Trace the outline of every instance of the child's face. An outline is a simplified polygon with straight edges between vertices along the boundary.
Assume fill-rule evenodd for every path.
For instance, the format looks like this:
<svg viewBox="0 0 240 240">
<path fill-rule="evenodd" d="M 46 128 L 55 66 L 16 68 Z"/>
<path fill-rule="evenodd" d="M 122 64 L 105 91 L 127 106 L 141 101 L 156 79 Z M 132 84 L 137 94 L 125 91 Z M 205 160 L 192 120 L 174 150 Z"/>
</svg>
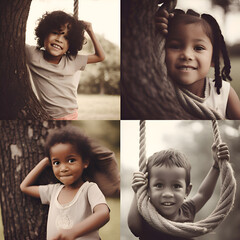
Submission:
<svg viewBox="0 0 240 240">
<path fill-rule="evenodd" d="M 212 61 L 213 47 L 211 42 L 209 38 L 206 34 L 201 24 L 197 23 L 187 24 L 182 23 L 176 25 L 173 30 L 169 32 L 166 43 L 166 63 L 169 75 L 178 84 L 187 87 L 196 83 L 199 81 L 203 81 L 207 75 L 211 66 Z"/>
<path fill-rule="evenodd" d="M 88 162 L 83 162 L 82 157 L 76 151 L 72 144 L 68 143 L 58 143 L 51 147 L 50 152 L 52 166 L 54 174 L 58 180 L 62 182 L 65 186 L 75 187 L 79 187 L 81 186 L 83 182 L 82 177 L 83 170 L 88 166 Z"/>
<path fill-rule="evenodd" d="M 46 49 L 47 55 L 47 59 L 45 60 L 50 60 L 50 62 L 53 62 L 54 59 L 56 63 L 58 63 L 63 55 L 68 51 L 69 47 L 69 43 L 67 38 L 68 30 L 68 23 L 67 23 L 63 26 L 62 26 L 60 30 L 53 30 L 44 40 L 44 48 Z"/>
<path fill-rule="evenodd" d="M 149 172 L 150 180 L 149 178 L 148 192 L 150 199 L 152 203 L 160 214 L 166 218 L 174 221 L 179 212 L 179 209 L 183 203 L 184 199 L 189 193 L 191 189 L 186 187 L 186 170 L 183 168 L 175 166 L 170 167 L 162 166 L 153 166 Z"/>
</svg>

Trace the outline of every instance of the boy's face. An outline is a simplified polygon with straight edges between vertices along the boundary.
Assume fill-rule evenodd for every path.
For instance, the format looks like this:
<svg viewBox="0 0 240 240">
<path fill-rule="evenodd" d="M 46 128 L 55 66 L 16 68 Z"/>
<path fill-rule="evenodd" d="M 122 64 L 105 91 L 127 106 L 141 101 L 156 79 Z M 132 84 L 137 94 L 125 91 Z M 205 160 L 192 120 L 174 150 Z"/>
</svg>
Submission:
<svg viewBox="0 0 240 240">
<path fill-rule="evenodd" d="M 211 66 L 212 61 L 213 47 L 211 42 L 209 38 L 204 31 L 202 26 L 200 23 L 196 23 L 188 24 L 181 23 L 176 25 L 169 33 L 167 37 L 166 44 L 166 63 L 169 75 L 177 84 L 181 85 L 191 91 L 191 87 L 196 87 L 199 81 L 203 81 L 207 75 Z"/>
<path fill-rule="evenodd" d="M 83 170 L 88 167 L 88 162 L 83 162 L 83 161 L 80 155 L 76 151 L 72 144 L 68 143 L 58 143 L 51 147 L 50 152 L 52 167 L 54 174 L 58 180 L 62 182 L 65 186 L 74 187 L 79 187 L 81 186 L 83 182 L 82 177 Z"/>
<path fill-rule="evenodd" d="M 148 192 L 150 199 L 152 203 L 160 214 L 164 217 L 171 220 L 176 220 L 177 215 L 178 217 L 179 209 L 184 201 L 184 199 L 189 193 L 191 189 L 191 186 L 187 187 L 186 184 L 186 170 L 183 168 L 175 166 L 170 167 L 162 166 L 153 166 L 149 173 L 149 183 Z"/>
<path fill-rule="evenodd" d="M 45 59 L 50 62 L 58 64 L 61 59 L 62 56 L 68 51 L 69 47 L 69 43 L 67 38 L 68 30 L 68 23 L 67 23 L 63 26 L 62 26 L 60 30 L 53 30 L 44 40 L 44 47 L 46 50 L 47 55 L 46 55 Z"/>
</svg>

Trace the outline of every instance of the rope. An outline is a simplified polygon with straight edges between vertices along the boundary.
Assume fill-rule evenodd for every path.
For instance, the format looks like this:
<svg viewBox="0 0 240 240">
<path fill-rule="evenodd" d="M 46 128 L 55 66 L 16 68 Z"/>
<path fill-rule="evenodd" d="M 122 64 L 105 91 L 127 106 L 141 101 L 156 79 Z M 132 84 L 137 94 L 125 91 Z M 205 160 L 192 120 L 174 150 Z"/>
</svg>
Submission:
<svg viewBox="0 0 240 240">
<path fill-rule="evenodd" d="M 143 185 L 138 189 L 137 194 L 138 209 L 140 213 L 147 222 L 153 227 L 165 233 L 175 236 L 190 238 L 200 236 L 209 232 L 216 228 L 224 219 L 229 213 L 233 206 L 235 196 L 236 188 L 236 182 L 233 173 L 232 167 L 228 161 L 220 161 L 219 165 L 222 181 L 222 186 L 221 191 L 220 198 L 215 209 L 206 219 L 193 223 L 186 222 L 184 223 L 174 222 L 164 218 L 159 214 L 151 203 L 148 196 L 147 191 L 147 184 Z M 145 146 L 146 139 L 145 132 L 145 121 L 140 121 L 140 157 L 139 164 L 140 168 L 145 174 L 147 169 L 146 165 Z M 217 121 L 213 120 L 212 124 L 214 140 L 217 144 L 221 143 L 221 138 L 220 133 L 218 127 Z"/>
<path fill-rule="evenodd" d="M 78 14 L 79 4 L 78 0 L 74 0 L 74 16 L 77 20 L 78 18 Z"/>
<path fill-rule="evenodd" d="M 184 92 L 180 89 L 174 84 L 177 97 L 179 102 L 185 110 L 199 119 L 207 119 L 216 120 L 223 119 L 221 115 L 217 112 L 205 106 L 200 102 L 196 99 L 194 99 L 194 94 L 189 93 L 185 92 Z M 191 94 L 191 96 L 187 96 L 190 95 Z"/>
</svg>

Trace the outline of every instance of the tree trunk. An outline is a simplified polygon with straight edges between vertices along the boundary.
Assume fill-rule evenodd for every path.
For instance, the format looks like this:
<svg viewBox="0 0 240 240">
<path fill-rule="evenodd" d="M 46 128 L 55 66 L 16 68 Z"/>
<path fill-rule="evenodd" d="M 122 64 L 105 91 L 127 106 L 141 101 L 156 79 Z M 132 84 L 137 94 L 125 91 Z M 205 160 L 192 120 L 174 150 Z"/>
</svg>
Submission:
<svg viewBox="0 0 240 240">
<path fill-rule="evenodd" d="M 121 74 L 121 101 L 122 119 L 191 119 L 193 117 L 186 113 L 179 103 L 177 99 L 173 85 L 167 78 L 167 71 L 165 65 L 164 40 L 162 36 L 156 33 L 155 28 L 154 18 L 158 5 L 159 0 L 122 0 L 121 3 L 122 10 L 121 21 L 122 51 Z"/>
<path fill-rule="evenodd" d="M 43 148 L 43 143 L 48 133 L 49 129 L 53 128 L 57 126 L 66 125 L 66 121 L 49 121 L 41 122 L 29 120 L 30 121 L 0 121 L 0 157 L 0 175 L 0 197 L 1 195 L 0 201 L 4 231 L 5 240 L 17 240 L 46 239 L 46 226 L 48 206 L 41 204 L 39 199 L 35 199 L 24 194 L 20 190 L 20 183 L 35 165 L 45 156 Z M 56 181 L 52 171 L 47 169 L 39 178 L 38 183 L 45 184 Z"/>
<path fill-rule="evenodd" d="M 42 120 L 51 119 L 43 109 L 32 90 L 26 66 L 25 47 L 25 41 L 26 23 L 30 7 L 31 0 L 0 0 L 0 19 L 1 17 L 0 26 L 0 47 L 1 45 L 0 57 L 0 119 L 35 119 Z"/>
</svg>

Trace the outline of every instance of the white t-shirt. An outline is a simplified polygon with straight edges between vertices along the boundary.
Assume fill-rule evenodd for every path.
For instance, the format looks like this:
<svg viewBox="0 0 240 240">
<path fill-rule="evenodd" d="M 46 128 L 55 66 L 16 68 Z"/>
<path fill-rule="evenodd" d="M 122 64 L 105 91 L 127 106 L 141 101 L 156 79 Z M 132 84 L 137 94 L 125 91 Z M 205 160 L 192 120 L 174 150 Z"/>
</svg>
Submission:
<svg viewBox="0 0 240 240">
<path fill-rule="evenodd" d="M 49 204 L 49 208 L 47 226 L 47 240 L 51 239 L 57 234 L 59 229 L 70 229 L 76 224 L 80 222 L 85 219 L 92 214 L 95 206 L 99 204 L 107 204 L 104 196 L 101 191 L 98 187 L 96 183 L 90 182 L 85 182 L 79 189 L 72 201 L 66 204 L 62 205 L 57 200 L 58 196 L 64 185 L 60 184 L 55 184 L 43 185 L 39 186 L 40 199 L 43 204 Z M 92 232 L 81 237 L 77 238 L 77 240 L 99 240 L 100 238 L 97 230 Z"/>
<path fill-rule="evenodd" d="M 76 58 L 72 57 L 72 61 L 64 55 L 58 64 L 49 63 L 44 59 L 43 55 L 43 51 L 38 49 L 34 46 L 26 45 L 26 51 L 27 63 L 31 72 L 32 78 L 39 98 L 43 107 L 48 113 L 48 114 L 54 118 L 57 118 L 65 116 L 74 112 L 74 110 L 78 108 L 77 101 L 77 88 L 79 83 L 79 79 L 73 77 L 77 70 L 84 70 L 87 63 L 88 56 L 82 55 L 77 55 Z"/>
</svg>

